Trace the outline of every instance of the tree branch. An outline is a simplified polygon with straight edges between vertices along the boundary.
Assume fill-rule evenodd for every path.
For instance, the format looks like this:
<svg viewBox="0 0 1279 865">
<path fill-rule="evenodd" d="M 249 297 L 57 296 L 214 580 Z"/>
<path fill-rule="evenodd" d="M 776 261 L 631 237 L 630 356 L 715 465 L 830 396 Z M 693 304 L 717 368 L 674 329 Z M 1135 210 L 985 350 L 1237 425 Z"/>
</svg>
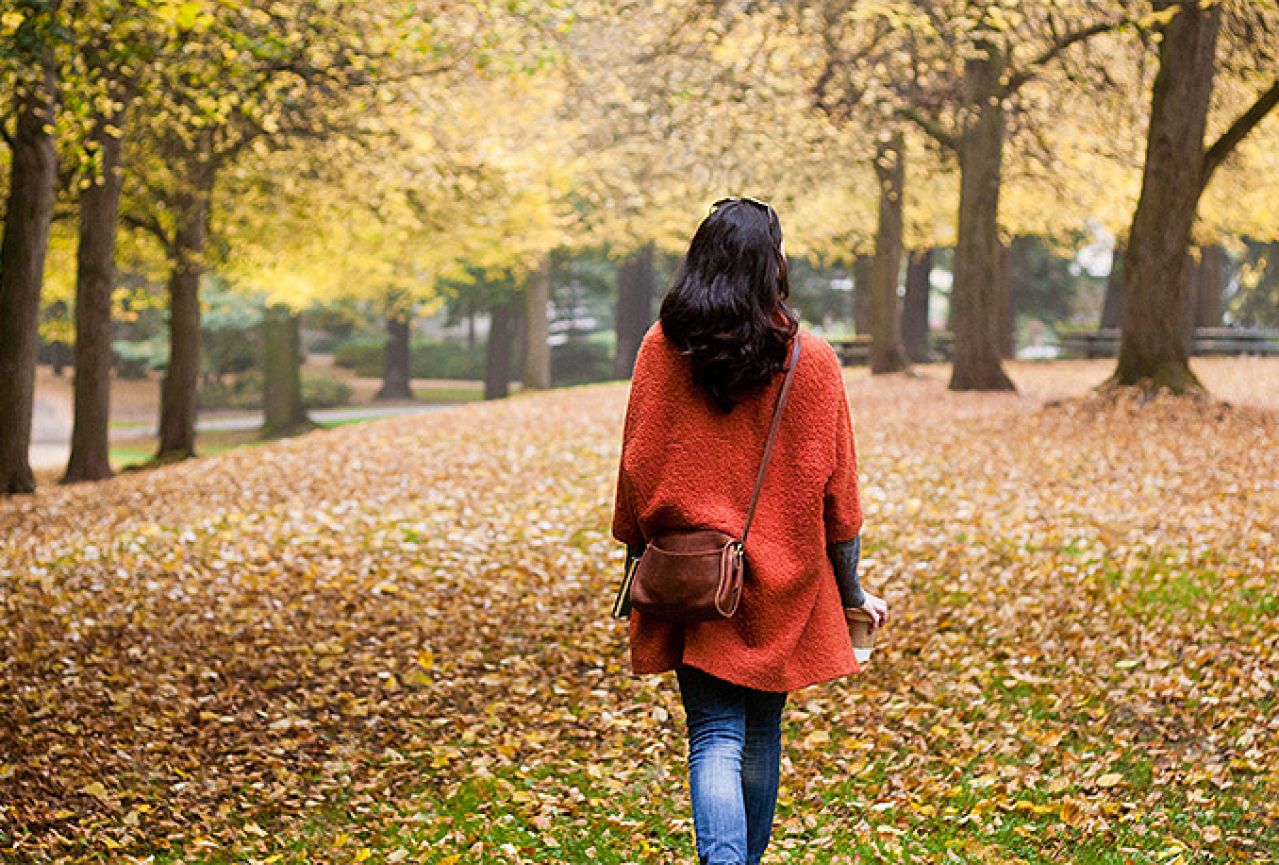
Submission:
<svg viewBox="0 0 1279 865">
<path fill-rule="evenodd" d="M 1080 30 L 1071 32 L 1059 38 L 1038 56 L 1030 61 L 1021 69 L 1012 73 L 1001 91 L 1001 95 L 1005 97 L 1011 95 L 1036 76 L 1045 66 L 1072 46 L 1106 32 L 1111 31 L 1130 22 L 1126 17 L 1115 21 L 1101 22 Z"/>
<path fill-rule="evenodd" d="M 1268 90 L 1261 94 L 1255 102 L 1234 121 L 1231 125 L 1205 152 L 1201 177 L 1201 190 L 1206 187 L 1214 171 L 1234 149 L 1239 143 L 1279 102 L 1279 79 L 1276 79 Z"/>
<path fill-rule="evenodd" d="M 912 106 L 900 106 L 895 111 L 896 115 L 913 123 L 924 132 L 945 148 L 958 152 L 959 142 L 957 137 L 949 132 L 935 119 L 924 114 Z"/>
<path fill-rule="evenodd" d="M 119 220 L 130 227 L 150 233 L 159 241 L 166 251 L 172 247 L 173 241 L 158 220 L 153 216 L 144 218 L 127 213 L 120 213 Z"/>
</svg>

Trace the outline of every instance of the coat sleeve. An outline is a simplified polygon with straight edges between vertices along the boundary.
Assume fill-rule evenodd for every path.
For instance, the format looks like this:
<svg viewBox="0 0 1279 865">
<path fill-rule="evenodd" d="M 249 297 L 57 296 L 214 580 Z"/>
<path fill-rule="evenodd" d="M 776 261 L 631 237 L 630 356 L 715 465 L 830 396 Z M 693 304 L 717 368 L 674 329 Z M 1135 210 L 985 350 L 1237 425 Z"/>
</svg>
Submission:
<svg viewBox="0 0 1279 865">
<path fill-rule="evenodd" d="M 611 529 L 612 536 L 617 540 L 627 544 L 628 548 L 644 547 L 645 542 L 637 518 L 637 509 L 630 483 L 619 458 L 619 463 Z"/>
<path fill-rule="evenodd" d="M 624 543 L 630 548 L 641 548 L 646 544 L 638 522 L 638 505 L 635 499 L 633 487 L 624 465 L 624 455 L 634 427 L 634 415 L 637 410 L 636 387 L 636 376 L 640 374 L 645 355 L 643 342 L 636 359 L 624 422 L 621 452 L 619 456 L 611 529 L 611 534 L 615 539 Z"/>
<path fill-rule="evenodd" d="M 833 409 L 836 414 L 834 435 L 835 443 L 835 458 L 833 470 L 826 484 L 824 494 L 824 517 L 827 543 L 848 541 L 860 535 L 863 518 L 858 485 L 857 459 L 851 418 L 837 357 L 834 361 L 838 384 L 836 392 L 832 394 Z"/>
</svg>

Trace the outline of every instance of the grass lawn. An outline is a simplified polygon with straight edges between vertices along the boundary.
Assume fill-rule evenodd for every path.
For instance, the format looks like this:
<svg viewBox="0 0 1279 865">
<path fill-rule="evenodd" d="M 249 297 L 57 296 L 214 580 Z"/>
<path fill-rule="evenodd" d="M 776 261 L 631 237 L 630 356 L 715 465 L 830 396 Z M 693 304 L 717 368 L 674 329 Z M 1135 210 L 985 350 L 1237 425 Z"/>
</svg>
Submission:
<svg viewBox="0 0 1279 865">
<path fill-rule="evenodd" d="M 202 459 L 0 503 L 0 860 L 16 863 L 649 863 L 694 862 L 684 769 L 683 717 L 672 678 L 629 675 L 623 626 L 607 618 L 623 550 L 608 534 L 626 384 L 610 382 L 377 422 L 212 455 L 227 440 L 201 442 Z M 1279 862 L 1279 421 L 1251 375 L 1279 375 L 1279 364 L 1204 364 L 1200 374 L 1235 405 L 1086 396 L 1108 371 L 1106 364 L 1012 364 L 1021 395 L 950 394 L 941 368 L 881 379 L 848 370 L 865 512 L 864 583 L 892 603 L 895 619 L 863 674 L 793 693 L 787 703 L 779 817 L 766 863 L 1083 863 L 1145 865 Z"/>
</svg>

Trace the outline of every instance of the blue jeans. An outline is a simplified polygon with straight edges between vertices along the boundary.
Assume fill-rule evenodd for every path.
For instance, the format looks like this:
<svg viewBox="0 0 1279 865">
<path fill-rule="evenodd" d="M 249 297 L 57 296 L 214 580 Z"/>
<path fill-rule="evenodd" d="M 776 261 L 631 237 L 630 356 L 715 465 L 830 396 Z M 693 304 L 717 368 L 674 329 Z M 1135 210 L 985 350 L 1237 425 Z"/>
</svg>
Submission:
<svg viewBox="0 0 1279 865">
<path fill-rule="evenodd" d="M 755 690 L 721 680 L 695 668 L 681 665 L 676 671 L 688 727 L 690 792 L 697 851 L 701 865 L 758 865 L 769 842 L 779 785 L 781 743 L 780 718 L 788 694 Z"/>
</svg>

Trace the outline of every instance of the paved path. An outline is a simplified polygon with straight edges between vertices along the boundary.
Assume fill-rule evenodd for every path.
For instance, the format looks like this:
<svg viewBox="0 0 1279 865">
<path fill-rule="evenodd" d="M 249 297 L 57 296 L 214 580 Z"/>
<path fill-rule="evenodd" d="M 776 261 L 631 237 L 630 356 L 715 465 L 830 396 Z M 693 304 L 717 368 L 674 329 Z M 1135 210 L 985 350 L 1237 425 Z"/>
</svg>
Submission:
<svg viewBox="0 0 1279 865">
<path fill-rule="evenodd" d="M 29 458 L 31 466 L 36 469 L 58 468 L 64 466 L 69 456 L 70 438 L 70 423 L 57 423 L 53 416 L 57 414 L 57 407 L 38 398 L 35 405 L 37 421 L 42 417 L 46 419 L 44 423 L 37 422 L 34 426 Z M 449 404 L 407 404 L 403 405 L 369 406 L 310 410 L 309 415 L 316 423 L 372 419 L 421 413 L 447 408 Z M 197 432 L 248 430 L 259 428 L 264 420 L 261 411 L 239 414 L 218 414 L 197 419 Z M 159 433 L 153 426 L 111 428 L 108 438 L 113 442 L 152 438 Z"/>
<path fill-rule="evenodd" d="M 333 422 L 360 419 L 373 419 L 410 414 L 415 414 L 449 407 L 443 404 L 411 404 L 407 405 L 355 407 L 311 410 L 307 413 L 316 422 Z M 262 425 L 263 417 L 261 412 L 230 415 L 222 414 L 205 417 L 197 421 L 196 431 L 227 431 L 256 429 Z M 112 429 L 109 434 L 112 441 L 153 437 L 158 434 L 158 429 L 139 426 Z"/>
</svg>

